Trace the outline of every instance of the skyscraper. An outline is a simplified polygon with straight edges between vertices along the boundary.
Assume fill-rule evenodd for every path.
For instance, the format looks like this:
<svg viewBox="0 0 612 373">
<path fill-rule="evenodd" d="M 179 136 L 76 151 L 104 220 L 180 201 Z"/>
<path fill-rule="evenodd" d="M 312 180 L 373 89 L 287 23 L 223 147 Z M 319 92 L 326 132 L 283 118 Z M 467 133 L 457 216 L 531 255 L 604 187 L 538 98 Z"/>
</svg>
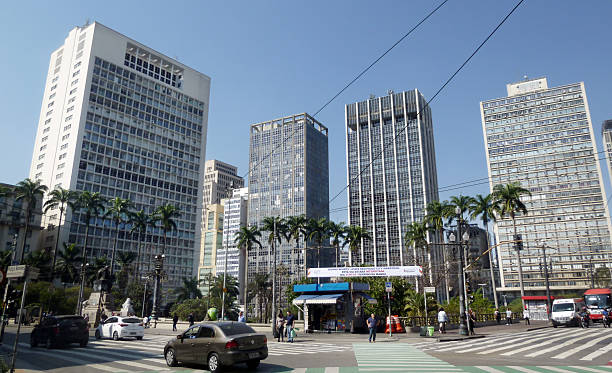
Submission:
<svg viewBox="0 0 612 373">
<path fill-rule="evenodd" d="M 261 228 L 264 217 L 283 217 L 304 215 L 309 218 L 329 217 L 329 185 L 327 128 L 307 114 L 303 113 L 251 125 L 250 130 L 249 189 L 248 226 L 257 225 Z M 296 250 L 296 243 L 284 243 L 277 248 L 277 263 L 288 269 L 288 274 L 282 278 L 284 284 L 304 276 L 305 270 L 302 250 Z M 257 248 L 248 253 L 248 265 L 249 277 L 256 273 L 271 273 L 271 260 L 267 240 L 262 239 L 262 249 Z M 316 252 L 308 252 L 306 267 L 317 266 Z M 321 251 L 321 265 L 331 264 L 331 257 L 325 249 Z M 298 248 L 304 248 L 302 241 Z"/>
<path fill-rule="evenodd" d="M 51 188 L 60 186 L 71 190 L 98 192 L 106 198 L 120 197 L 131 200 L 136 210 L 152 213 L 157 206 L 169 203 L 180 207 L 181 217 L 176 219 L 177 229 L 169 233 L 165 264 L 169 286 L 177 286 L 183 277 L 191 277 L 195 271 L 199 251 L 203 172 L 206 141 L 210 78 L 99 23 L 72 29 L 62 46 L 52 52 L 48 72 L 29 177 L 40 180 Z M 107 219 L 92 221 L 87 253 L 89 257 L 110 257 L 111 235 L 115 225 Z M 68 210 L 60 242 L 84 244 L 85 225 L 80 212 Z M 151 267 L 151 257 L 161 251 L 163 236 L 161 229 L 153 227 L 146 235 L 143 259 L 146 269 Z M 136 251 L 139 243 L 138 234 L 129 234 L 121 224 L 118 251 Z M 58 210 L 49 213 L 47 224 L 56 224 Z"/>
<path fill-rule="evenodd" d="M 368 231 L 372 239 L 363 241 L 359 252 L 351 253 L 352 265 L 365 264 L 377 266 L 402 265 L 412 265 L 415 253 L 407 251 L 403 238 L 409 223 L 422 221 L 425 217 L 427 204 L 438 199 L 438 189 L 431 110 L 422 94 L 417 89 L 398 93 L 389 92 L 387 96 L 375 98 L 347 105 L 345 109 L 347 166 L 349 217 L 349 224 L 360 226 Z M 432 261 L 438 261 L 442 257 L 434 249 Z M 432 234 L 431 240 L 437 240 Z"/>
<path fill-rule="evenodd" d="M 222 249 L 223 242 L 224 208 L 222 204 L 208 204 L 205 209 L 205 219 L 202 228 L 202 239 L 197 276 L 200 289 L 204 295 L 208 295 L 208 287 L 212 285 L 211 276 L 216 276 L 216 268 L 217 252 Z"/>
<path fill-rule="evenodd" d="M 612 183 L 612 120 L 605 120 L 602 124 L 602 137 L 605 156 L 606 162 L 608 168 L 608 172 L 611 183 Z"/>
<path fill-rule="evenodd" d="M 221 202 L 221 199 L 230 197 L 233 188 L 242 188 L 244 185 L 244 179 L 237 174 L 237 167 L 217 160 L 206 160 L 205 165 L 203 190 L 203 202 L 204 206 L 211 204 L 217 204 Z"/>
<path fill-rule="evenodd" d="M 529 213 L 516 215 L 517 233 L 522 235 L 523 245 L 521 260 L 525 290 L 544 291 L 545 282 L 541 264 L 542 246 L 546 245 L 547 255 L 552 266 L 550 284 L 552 290 L 576 290 L 592 287 L 591 279 L 597 268 L 609 265 L 610 245 L 610 219 L 584 85 L 582 82 L 549 88 L 545 77 L 507 84 L 507 97 L 484 101 L 480 105 L 491 191 L 495 185 L 517 182 L 532 193 L 532 197 L 522 196 Z M 499 246 L 497 251 L 502 291 L 519 291 L 518 265 L 513 241 L 513 222 L 508 216 L 495 223 L 495 232 Z"/>
</svg>

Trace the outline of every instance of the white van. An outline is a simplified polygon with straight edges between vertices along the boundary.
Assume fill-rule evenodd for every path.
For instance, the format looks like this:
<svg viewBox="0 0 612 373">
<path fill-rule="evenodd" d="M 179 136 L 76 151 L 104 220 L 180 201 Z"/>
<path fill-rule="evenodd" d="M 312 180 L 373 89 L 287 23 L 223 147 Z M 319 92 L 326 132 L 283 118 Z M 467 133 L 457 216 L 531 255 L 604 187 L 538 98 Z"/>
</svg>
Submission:
<svg viewBox="0 0 612 373">
<path fill-rule="evenodd" d="M 560 325 L 564 325 L 569 326 L 573 325 L 578 326 L 580 320 L 577 313 L 585 306 L 584 299 L 554 299 L 552 307 L 552 323 L 555 328 Z"/>
</svg>

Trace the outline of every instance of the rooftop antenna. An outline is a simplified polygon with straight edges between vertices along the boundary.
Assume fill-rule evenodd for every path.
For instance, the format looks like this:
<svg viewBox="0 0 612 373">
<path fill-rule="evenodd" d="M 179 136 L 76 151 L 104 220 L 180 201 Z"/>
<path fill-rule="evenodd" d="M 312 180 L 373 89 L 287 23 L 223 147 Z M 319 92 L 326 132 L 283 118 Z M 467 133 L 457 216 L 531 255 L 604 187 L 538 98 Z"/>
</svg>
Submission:
<svg viewBox="0 0 612 373">
<path fill-rule="evenodd" d="M 87 18 L 84 25 L 82 26 L 84 27 L 88 27 L 86 26 L 90 25 L 90 18 Z"/>
<path fill-rule="evenodd" d="M 387 93 L 389 94 L 387 95 L 393 95 L 394 93 L 394 91 L 390 89 L 390 91 L 389 89 Z"/>
</svg>

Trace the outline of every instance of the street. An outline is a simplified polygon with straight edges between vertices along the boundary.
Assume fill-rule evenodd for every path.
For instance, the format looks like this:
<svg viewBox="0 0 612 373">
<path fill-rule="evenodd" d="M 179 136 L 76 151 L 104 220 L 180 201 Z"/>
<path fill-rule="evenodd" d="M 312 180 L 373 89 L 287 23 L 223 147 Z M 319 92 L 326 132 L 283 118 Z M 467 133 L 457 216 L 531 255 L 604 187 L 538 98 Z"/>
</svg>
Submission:
<svg viewBox="0 0 612 373">
<path fill-rule="evenodd" d="M 612 372 L 612 330 L 596 325 L 588 329 L 570 328 L 545 328 L 530 330 L 517 326 L 476 329 L 486 337 L 449 342 L 438 342 L 434 339 L 419 338 L 413 334 L 399 335 L 392 339 L 385 335 L 379 335 L 376 344 L 368 344 L 366 335 L 327 334 L 299 336 L 294 344 L 290 344 L 268 339 L 269 356 L 256 371 L 265 372 L 328 373 L 371 372 L 524 372 L 528 373 L 541 372 L 569 373 L 574 372 Z M 60 349 L 30 348 L 29 343 L 29 327 L 20 338 L 17 367 L 21 371 L 72 372 L 159 372 L 163 371 L 182 372 L 204 371 L 205 367 L 182 365 L 176 368 L 168 368 L 161 353 L 164 345 L 173 335 L 160 335 L 149 329 L 143 340 L 95 340 L 92 336 L 87 348 L 80 348 L 76 345 Z M 15 327 L 8 327 L 2 351 L 6 359 L 14 338 Z M 225 370 L 229 372 L 248 372 L 246 365 L 239 365 Z"/>
</svg>

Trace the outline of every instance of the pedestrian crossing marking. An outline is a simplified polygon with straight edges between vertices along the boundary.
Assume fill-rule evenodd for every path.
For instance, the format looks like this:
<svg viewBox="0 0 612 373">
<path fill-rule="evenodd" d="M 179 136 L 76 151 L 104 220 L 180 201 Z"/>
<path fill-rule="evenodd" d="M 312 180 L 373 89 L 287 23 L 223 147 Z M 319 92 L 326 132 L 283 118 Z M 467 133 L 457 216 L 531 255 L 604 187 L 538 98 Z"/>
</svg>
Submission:
<svg viewBox="0 0 612 373">
<path fill-rule="evenodd" d="M 582 345 L 552 357 L 552 358 L 557 359 L 563 359 L 576 353 L 592 346 L 593 346 L 599 342 L 607 339 L 612 337 L 609 333 L 605 333 L 607 334 L 599 338 L 594 339 Z"/>
<path fill-rule="evenodd" d="M 367 344 L 364 343 L 360 344 L 353 344 L 353 348 L 358 367 L 360 372 L 376 372 L 385 371 L 408 372 L 461 372 L 461 370 L 446 362 L 431 356 L 421 351 L 406 343 L 390 344 Z"/>
</svg>

